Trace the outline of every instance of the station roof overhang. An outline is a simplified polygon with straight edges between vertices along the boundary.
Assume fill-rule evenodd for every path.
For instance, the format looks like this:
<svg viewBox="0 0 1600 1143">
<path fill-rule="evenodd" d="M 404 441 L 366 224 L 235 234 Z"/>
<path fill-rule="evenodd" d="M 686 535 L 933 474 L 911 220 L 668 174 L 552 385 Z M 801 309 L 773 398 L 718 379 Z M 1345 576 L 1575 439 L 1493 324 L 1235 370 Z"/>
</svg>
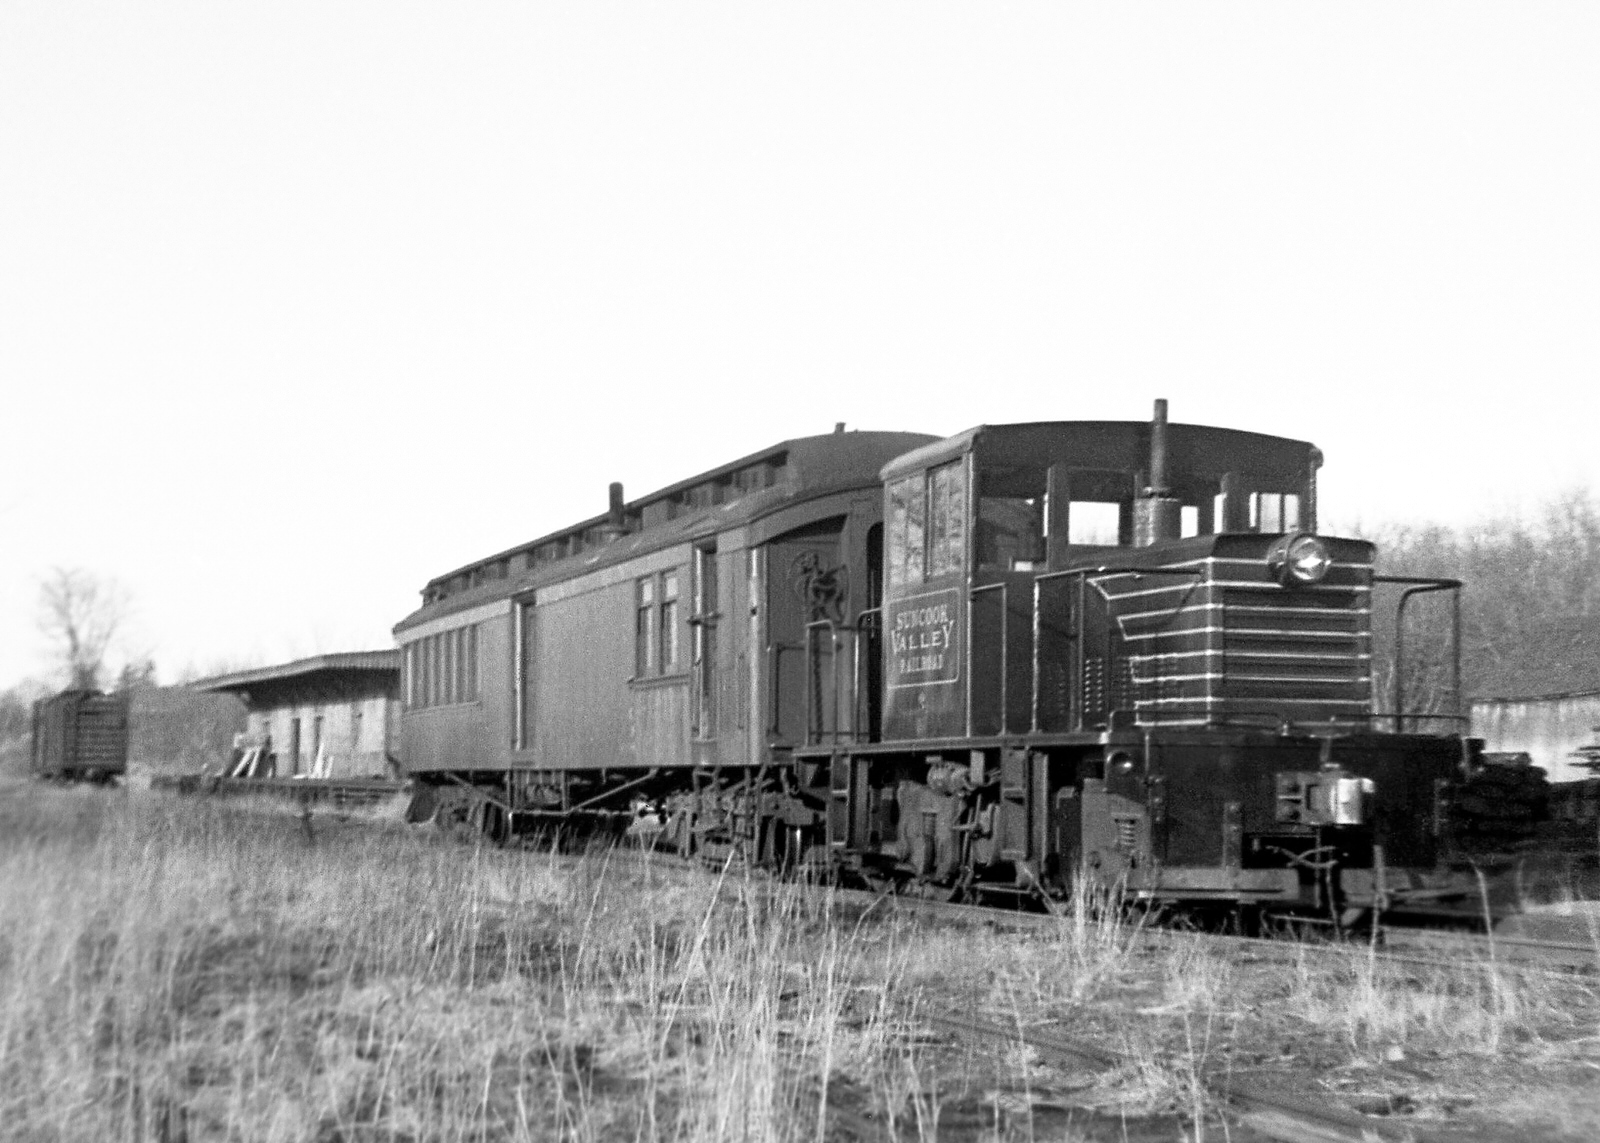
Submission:
<svg viewBox="0 0 1600 1143">
<path fill-rule="evenodd" d="M 241 693 L 288 685 L 315 685 L 319 683 L 365 678 L 371 681 L 397 682 L 400 670 L 400 652 L 396 649 L 374 651 L 333 653 L 314 656 L 282 664 L 219 675 L 190 684 L 193 689 L 206 692 Z"/>
</svg>

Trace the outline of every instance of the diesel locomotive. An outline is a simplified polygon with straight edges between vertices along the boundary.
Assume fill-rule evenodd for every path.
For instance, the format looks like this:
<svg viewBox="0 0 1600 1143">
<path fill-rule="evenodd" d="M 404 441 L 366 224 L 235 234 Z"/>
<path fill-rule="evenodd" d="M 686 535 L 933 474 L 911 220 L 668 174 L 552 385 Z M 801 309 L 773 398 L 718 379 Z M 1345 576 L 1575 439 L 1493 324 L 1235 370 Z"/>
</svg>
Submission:
<svg viewBox="0 0 1600 1143">
<path fill-rule="evenodd" d="M 608 512 L 429 581 L 420 608 L 394 629 L 403 657 L 402 760 L 419 788 L 412 815 L 501 839 L 529 830 L 626 830 L 682 852 L 810 869 L 928 896 L 1016 893 L 1063 897 L 1088 877 L 1144 901 L 1228 903 L 1349 918 L 1428 898 L 1449 843 L 1450 798 L 1480 751 L 1457 714 L 1410 711 L 1374 699 L 1374 600 L 1381 589 L 1398 594 L 1397 619 L 1418 592 L 1458 593 L 1459 582 L 1380 577 L 1371 543 L 1317 533 L 1318 449 L 1305 441 L 1167 421 L 1164 401 L 1150 421 L 984 425 L 944 439 L 906 433 L 844 432 L 787 441 L 631 502 L 613 484 Z"/>
</svg>

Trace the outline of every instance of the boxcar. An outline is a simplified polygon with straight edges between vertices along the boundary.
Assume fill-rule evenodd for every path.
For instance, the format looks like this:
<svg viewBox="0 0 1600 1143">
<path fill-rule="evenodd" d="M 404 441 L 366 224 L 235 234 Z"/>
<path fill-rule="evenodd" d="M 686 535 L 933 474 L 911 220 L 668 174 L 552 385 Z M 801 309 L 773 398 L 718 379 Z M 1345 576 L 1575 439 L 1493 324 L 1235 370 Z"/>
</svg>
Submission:
<svg viewBox="0 0 1600 1143">
<path fill-rule="evenodd" d="M 82 689 L 70 689 L 50 698 L 37 701 L 33 706 L 31 768 L 34 774 L 43 778 L 106 782 L 126 772 L 129 742 L 129 701 L 126 693 L 108 694 Z"/>
</svg>

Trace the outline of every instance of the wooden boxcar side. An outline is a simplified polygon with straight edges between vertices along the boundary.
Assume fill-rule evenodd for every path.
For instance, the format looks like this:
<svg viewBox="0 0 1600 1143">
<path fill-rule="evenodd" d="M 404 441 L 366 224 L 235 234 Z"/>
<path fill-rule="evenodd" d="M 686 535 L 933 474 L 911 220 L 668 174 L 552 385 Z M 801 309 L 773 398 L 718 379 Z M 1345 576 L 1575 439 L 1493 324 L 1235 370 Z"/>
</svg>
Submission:
<svg viewBox="0 0 1600 1143">
<path fill-rule="evenodd" d="M 39 777 L 105 781 L 126 772 L 128 751 L 129 702 L 126 694 L 105 694 L 84 690 L 69 690 L 34 704 L 31 770 Z"/>
</svg>

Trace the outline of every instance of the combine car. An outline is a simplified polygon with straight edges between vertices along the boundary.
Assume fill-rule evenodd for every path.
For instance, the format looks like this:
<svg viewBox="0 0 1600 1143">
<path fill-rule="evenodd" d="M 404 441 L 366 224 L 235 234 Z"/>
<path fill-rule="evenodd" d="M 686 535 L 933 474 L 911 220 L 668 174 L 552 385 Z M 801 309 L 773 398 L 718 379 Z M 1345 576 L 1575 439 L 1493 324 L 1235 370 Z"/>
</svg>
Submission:
<svg viewBox="0 0 1600 1143">
<path fill-rule="evenodd" d="M 812 623 L 826 615 L 843 627 L 879 601 L 882 537 L 881 467 L 934 438 L 913 433 L 842 432 L 785 442 L 629 502 L 613 484 L 607 512 L 436 578 L 423 589 L 422 607 L 395 628 L 403 662 L 401 752 L 405 769 L 423 788 L 412 811 L 454 828 L 482 829 L 495 837 L 561 823 L 571 830 L 661 827 L 682 846 L 710 853 L 755 839 L 770 852 L 791 836 L 773 822 L 795 820 L 799 841 L 821 840 L 823 799 L 794 789 L 793 752 L 807 742 L 818 673 L 806 650 Z"/>
<path fill-rule="evenodd" d="M 633 830 L 682 851 L 812 867 L 906 892 L 945 897 L 1002 892 L 1062 896 L 1088 876 L 1139 899 L 1254 906 L 1350 918 L 1437 893 L 1428 880 L 1447 847 L 1451 792 L 1478 750 L 1459 717 L 1382 708 L 1374 701 L 1373 598 L 1389 582 L 1400 598 L 1460 588 L 1454 581 L 1392 580 L 1375 574 L 1372 544 L 1317 533 L 1318 449 L 1300 440 L 1171 423 L 1161 401 L 1151 422 L 1059 422 L 979 427 L 949 438 L 848 432 L 790 441 L 630 503 L 614 485 L 609 513 L 431 581 L 420 609 L 395 630 L 405 658 L 404 761 L 425 788 L 415 812 L 498 837 L 542 825 Z"/>
</svg>

